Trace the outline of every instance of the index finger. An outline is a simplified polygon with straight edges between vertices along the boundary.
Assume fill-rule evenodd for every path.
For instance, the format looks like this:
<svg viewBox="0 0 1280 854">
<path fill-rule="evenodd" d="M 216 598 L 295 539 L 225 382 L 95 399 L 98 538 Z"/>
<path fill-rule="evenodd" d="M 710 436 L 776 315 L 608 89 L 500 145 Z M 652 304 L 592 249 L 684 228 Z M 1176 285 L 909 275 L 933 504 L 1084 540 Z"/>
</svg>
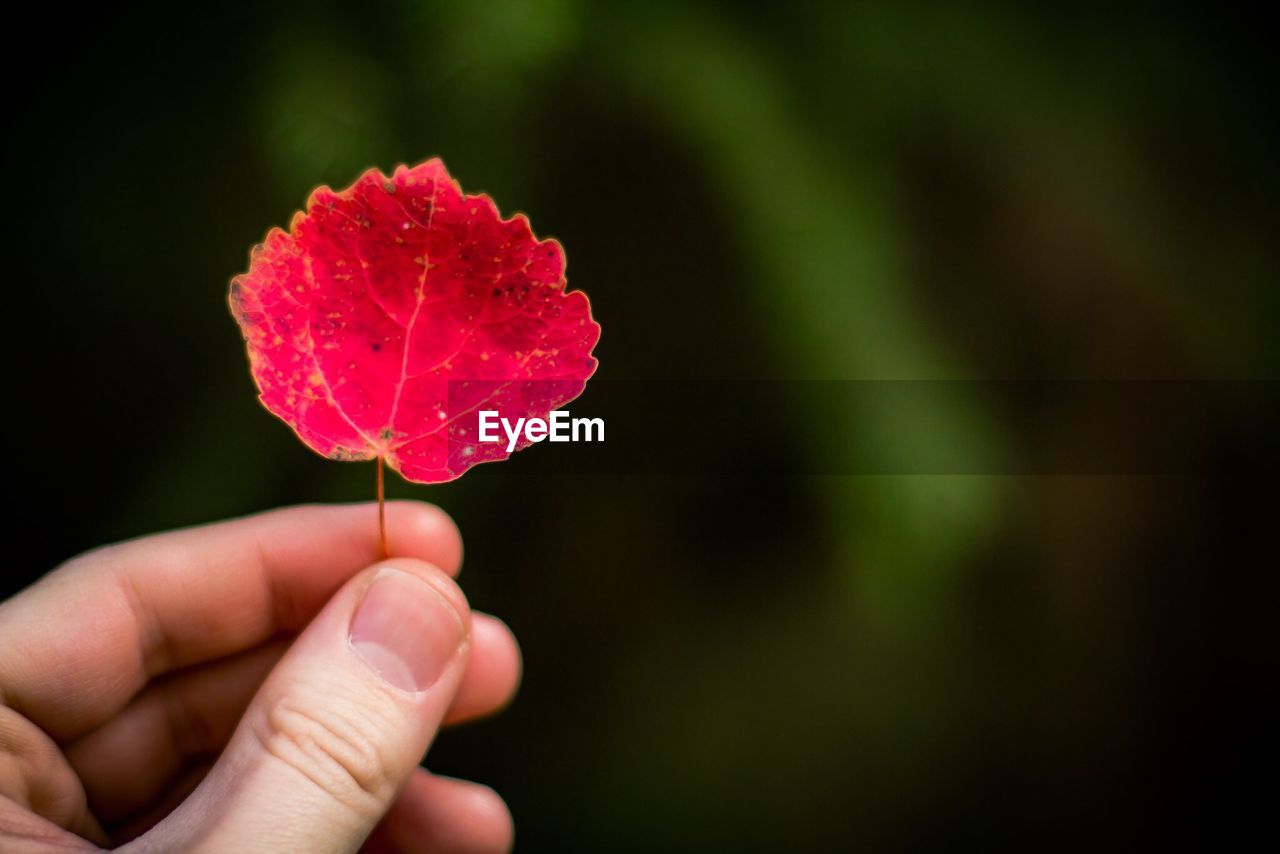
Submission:
<svg viewBox="0 0 1280 854">
<path fill-rule="evenodd" d="M 77 737 L 116 714 L 153 676 L 253 647 L 275 635 L 301 629 L 348 577 L 380 559 L 375 505 L 303 506 L 147 537 L 91 552 L 73 559 L 0 606 L 0 701 L 19 711 L 59 741 Z M 453 521 L 437 507 L 415 502 L 391 502 L 386 506 L 390 554 L 424 560 L 454 575 L 461 562 L 462 542 Z"/>
</svg>

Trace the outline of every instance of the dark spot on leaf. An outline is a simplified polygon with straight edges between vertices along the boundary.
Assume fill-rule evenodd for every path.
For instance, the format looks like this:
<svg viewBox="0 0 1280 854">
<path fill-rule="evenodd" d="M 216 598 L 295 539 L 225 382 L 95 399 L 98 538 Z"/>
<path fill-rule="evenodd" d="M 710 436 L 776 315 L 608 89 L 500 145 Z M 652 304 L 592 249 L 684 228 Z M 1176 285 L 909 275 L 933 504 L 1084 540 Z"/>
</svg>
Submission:
<svg viewBox="0 0 1280 854">
<path fill-rule="evenodd" d="M 382 348 L 381 342 L 371 342 L 371 348 L 373 352 L 380 352 Z"/>
</svg>

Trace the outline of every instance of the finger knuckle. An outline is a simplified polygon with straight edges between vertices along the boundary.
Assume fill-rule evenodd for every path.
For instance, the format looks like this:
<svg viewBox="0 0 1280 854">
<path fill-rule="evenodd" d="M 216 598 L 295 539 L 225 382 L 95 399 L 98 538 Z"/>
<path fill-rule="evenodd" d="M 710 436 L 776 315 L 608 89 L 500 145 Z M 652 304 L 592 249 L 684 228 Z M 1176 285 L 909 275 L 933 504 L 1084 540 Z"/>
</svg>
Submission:
<svg viewBox="0 0 1280 854">
<path fill-rule="evenodd" d="M 258 735 L 265 752 L 301 773 L 335 800 L 361 813 L 379 810 L 395 791 L 395 783 L 389 771 L 389 765 L 374 734 L 379 730 L 371 713 L 356 715 L 340 713 L 325 703 L 305 703 L 283 698 L 269 707 Z"/>
</svg>

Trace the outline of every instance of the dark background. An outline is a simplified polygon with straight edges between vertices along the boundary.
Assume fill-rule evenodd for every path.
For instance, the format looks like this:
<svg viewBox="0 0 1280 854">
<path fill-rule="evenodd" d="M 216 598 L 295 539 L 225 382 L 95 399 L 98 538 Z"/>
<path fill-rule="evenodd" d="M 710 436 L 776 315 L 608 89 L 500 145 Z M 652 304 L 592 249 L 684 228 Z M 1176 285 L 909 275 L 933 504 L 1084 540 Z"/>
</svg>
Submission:
<svg viewBox="0 0 1280 854">
<path fill-rule="evenodd" d="M 1154 423 L 1152 441 L 1173 430 L 1179 464 L 1074 470 L 1066 447 L 1107 448 L 1109 422 L 1012 414 L 978 394 L 973 379 L 1036 380 L 1052 402 L 1056 380 L 1266 380 L 1276 377 L 1279 189 L 1271 47 L 1260 22 L 1192 12 L 875 4 L 599 3 L 557 2 L 219 4 L 212 10 L 47 12 L 8 29 L 7 284 L 14 554 L 0 580 L 10 593 L 73 554 L 109 541 L 291 503 L 369 498 L 373 467 L 320 460 L 257 404 L 224 292 L 268 226 L 285 223 L 317 183 L 345 186 L 364 169 L 440 155 L 468 191 L 485 191 L 567 247 L 570 286 L 587 291 L 603 328 L 598 375 L 575 411 L 652 379 L 733 395 L 727 380 L 779 380 L 777 403 L 725 426 L 673 411 L 671 431 L 724 432 L 716 466 L 654 457 L 652 466 L 555 467 L 573 448 L 543 446 L 435 488 L 392 481 L 392 495 L 436 501 L 457 518 L 468 546 L 463 585 L 475 606 L 504 616 L 523 643 L 527 669 L 521 696 L 502 717 L 443 735 L 430 767 L 492 784 L 511 804 L 523 850 L 878 850 L 960 843 L 1148 848 L 1171 840 L 1213 846 L 1267 816 L 1254 783 L 1274 721 L 1273 473 L 1254 462 L 1273 450 L 1240 401 L 1190 430 Z M 893 381 L 949 379 L 909 409 L 833 404 L 820 380 Z M 955 450 L 967 463 L 934 471 L 913 453 Z"/>
</svg>

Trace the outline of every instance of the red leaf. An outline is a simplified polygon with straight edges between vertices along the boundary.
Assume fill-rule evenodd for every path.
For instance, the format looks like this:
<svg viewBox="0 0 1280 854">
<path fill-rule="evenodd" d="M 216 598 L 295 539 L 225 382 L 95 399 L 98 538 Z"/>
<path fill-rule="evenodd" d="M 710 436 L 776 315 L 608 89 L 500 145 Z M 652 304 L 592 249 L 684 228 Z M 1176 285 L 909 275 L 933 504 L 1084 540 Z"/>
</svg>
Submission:
<svg viewBox="0 0 1280 854">
<path fill-rule="evenodd" d="M 296 213 L 287 232 L 274 228 L 251 253 L 250 271 L 232 280 L 229 303 L 246 341 L 251 370 L 266 408 L 289 424 L 308 447 L 333 460 L 365 460 L 380 457 L 409 480 L 431 483 L 454 479 L 475 464 L 509 457 L 506 441 L 479 443 L 475 428 L 478 409 L 496 409 L 506 418 L 542 417 L 579 395 L 598 364 L 591 354 L 600 334 L 584 292 L 566 292 L 564 252 L 556 240 L 538 241 L 523 214 L 503 221 L 488 195 L 464 195 L 438 158 L 414 167 L 399 166 L 390 178 L 373 168 L 340 193 L 323 186 L 312 193 L 305 212 Z"/>
</svg>

